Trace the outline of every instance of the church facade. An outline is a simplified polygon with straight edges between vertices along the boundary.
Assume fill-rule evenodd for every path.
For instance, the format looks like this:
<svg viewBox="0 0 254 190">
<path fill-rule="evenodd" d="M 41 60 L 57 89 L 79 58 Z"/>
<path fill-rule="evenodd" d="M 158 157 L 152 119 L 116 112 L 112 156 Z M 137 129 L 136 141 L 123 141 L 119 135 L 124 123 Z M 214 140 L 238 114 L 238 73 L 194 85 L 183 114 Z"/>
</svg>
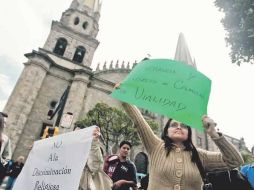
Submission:
<svg viewBox="0 0 254 190">
<path fill-rule="evenodd" d="M 39 139 L 45 126 L 53 125 L 52 121 L 47 119 L 47 114 L 49 110 L 54 108 L 67 87 L 69 87 L 69 92 L 63 112 L 73 114 L 73 120 L 70 128 L 59 128 L 61 134 L 73 130 L 73 125 L 78 119 L 82 117 L 99 102 L 105 103 L 113 107 L 121 108 L 121 103 L 109 96 L 113 88 L 114 84 L 123 80 L 131 70 L 130 64 L 118 63 L 113 63 L 107 68 L 105 64 L 101 70 L 97 67 L 96 71 L 92 71 L 91 65 L 95 51 L 100 42 L 96 39 L 99 29 L 98 23 L 100 16 L 100 9 L 101 5 L 99 0 L 73 0 L 69 8 L 63 13 L 60 21 L 53 21 L 50 32 L 44 46 L 37 51 L 34 50 L 30 53 L 25 54 L 27 61 L 19 79 L 4 109 L 9 116 L 7 124 L 6 133 L 11 137 L 14 159 L 20 155 L 27 155 L 33 142 Z M 194 131 L 193 136 L 194 142 L 197 146 L 214 150 L 216 149 L 213 143 L 202 133 Z M 147 158 L 143 147 L 137 147 L 132 154 L 132 159 L 143 160 Z M 167 118 L 154 114 L 159 126 L 164 126 Z M 180 42 L 183 39 L 179 38 Z"/>
<path fill-rule="evenodd" d="M 6 132 L 11 138 L 15 158 L 21 155 L 27 155 L 32 142 L 40 138 L 43 128 L 48 125 L 53 125 L 52 121 L 47 119 L 47 112 L 54 107 L 68 86 L 70 89 L 63 113 L 73 113 L 73 119 L 72 124 L 84 115 L 98 103 L 102 102 L 115 107 L 121 107 L 121 103 L 111 98 L 109 94 L 113 89 L 114 84 L 124 79 L 131 69 L 129 65 L 119 65 L 119 63 L 111 64 L 110 69 L 104 66 L 103 70 L 92 71 L 91 66 L 94 53 L 99 43 L 96 37 L 99 30 L 98 22 L 100 17 L 100 4 L 99 0 L 73 0 L 69 8 L 63 13 L 60 21 L 53 21 L 50 32 L 44 46 L 37 51 L 25 54 L 28 60 L 24 65 L 24 68 L 6 105 L 4 111 L 9 115 Z M 73 125 L 68 129 L 64 129 L 60 128 L 60 133 L 71 131 L 73 130 Z"/>
</svg>

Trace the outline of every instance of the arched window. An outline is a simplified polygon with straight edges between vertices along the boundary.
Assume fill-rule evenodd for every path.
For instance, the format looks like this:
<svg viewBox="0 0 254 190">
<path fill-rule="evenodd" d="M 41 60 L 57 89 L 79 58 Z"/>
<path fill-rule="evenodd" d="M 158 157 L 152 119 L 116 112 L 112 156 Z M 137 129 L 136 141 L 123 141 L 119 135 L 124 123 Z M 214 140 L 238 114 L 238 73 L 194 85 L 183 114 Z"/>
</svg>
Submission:
<svg viewBox="0 0 254 190">
<path fill-rule="evenodd" d="M 78 46 L 75 52 L 73 59 L 73 61 L 80 63 L 82 63 L 86 50 L 83 46 Z"/>
<path fill-rule="evenodd" d="M 84 22 L 82 26 L 84 30 L 86 30 L 88 25 L 88 22 Z"/>
<path fill-rule="evenodd" d="M 61 56 L 63 56 L 67 45 L 67 40 L 63 38 L 59 38 L 57 41 L 56 45 L 53 52 Z"/>
<path fill-rule="evenodd" d="M 74 20 L 74 25 L 78 25 L 79 23 L 79 18 L 77 16 Z"/>
<path fill-rule="evenodd" d="M 137 168 L 137 173 L 140 173 L 147 174 L 148 162 L 148 158 L 146 154 L 142 152 L 140 152 L 136 155 L 135 160 L 136 161 L 134 161 Z"/>
</svg>

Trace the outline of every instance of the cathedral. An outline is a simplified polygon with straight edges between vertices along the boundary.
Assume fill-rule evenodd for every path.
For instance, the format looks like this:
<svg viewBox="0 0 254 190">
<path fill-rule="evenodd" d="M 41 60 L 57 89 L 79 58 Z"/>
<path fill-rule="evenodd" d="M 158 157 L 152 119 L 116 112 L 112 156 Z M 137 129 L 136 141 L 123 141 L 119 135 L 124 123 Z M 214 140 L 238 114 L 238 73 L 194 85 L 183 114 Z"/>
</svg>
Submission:
<svg viewBox="0 0 254 190">
<path fill-rule="evenodd" d="M 27 155 L 33 142 L 41 137 L 46 126 L 51 126 L 55 123 L 47 117 L 48 111 L 56 106 L 62 95 L 67 88 L 69 89 L 68 96 L 65 103 L 63 114 L 69 113 L 73 116 L 70 128 L 63 128 L 59 127 L 59 134 L 73 130 L 73 124 L 80 118 L 85 116 L 87 112 L 93 108 L 97 103 L 102 102 L 114 107 L 121 108 L 121 103 L 109 96 L 113 88 L 114 84 L 123 80 L 131 70 L 131 65 L 135 65 L 135 63 L 128 64 L 111 62 L 109 67 L 105 64 L 101 70 L 98 66 L 94 72 L 91 67 L 93 56 L 100 42 L 96 39 L 99 29 L 99 22 L 101 4 L 99 0 L 73 0 L 70 6 L 62 15 L 60 21 L 52 21 L 51 29 L 43 47 L 36 51 L 34 50 L 30 53 L 25 54 L 27 60 L 24 64 L 24 68 L 20 76 L 12 93 L 9 98 L 4 110 L 9 116 L 8 118 L 6 132 L 11 139 L 14 159 L 20 155 Z M 180 34 L 177 46 L 175 59 L 180 60 L 195 67 L 195 63 L 191 60 L 188 49 L 185 43 L 184 37 Z M 193 136 L 194 142 L 197 146 L 211 150 L 216 150 L 214 143 L 202 133 L 194 130 Z M 147 160 L 147 156 L 143 147 L 137 147 L 132 154 L 132 159 L 139 158 Z M 160 126 L 164 126 L 166 119 L 162 116 L 155 114 L 156 120 Z M 150 112 L 143 112 L 149 117 Z"/>
</svg>

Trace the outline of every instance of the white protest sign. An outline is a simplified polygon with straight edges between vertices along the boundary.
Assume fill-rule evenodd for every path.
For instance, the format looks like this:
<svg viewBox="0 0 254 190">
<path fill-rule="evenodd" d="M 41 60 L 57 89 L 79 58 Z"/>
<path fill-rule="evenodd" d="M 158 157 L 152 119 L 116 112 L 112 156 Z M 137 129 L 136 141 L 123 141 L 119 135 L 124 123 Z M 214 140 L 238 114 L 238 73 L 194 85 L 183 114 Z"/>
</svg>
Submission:
<svg viewBox="0 0 254 190">
<path fill-rule="evenodd" d="M 57 136 L 41 140 L 35 142 L 32 149 L 20 174 L 14 186 L 13 190 L 78 190 L 81 175 L 84 167 L 87 161 L 89 153 L 91 146 L 92 138 L 92 134 L 95 126 L 67 133 Z"/>
</svg>

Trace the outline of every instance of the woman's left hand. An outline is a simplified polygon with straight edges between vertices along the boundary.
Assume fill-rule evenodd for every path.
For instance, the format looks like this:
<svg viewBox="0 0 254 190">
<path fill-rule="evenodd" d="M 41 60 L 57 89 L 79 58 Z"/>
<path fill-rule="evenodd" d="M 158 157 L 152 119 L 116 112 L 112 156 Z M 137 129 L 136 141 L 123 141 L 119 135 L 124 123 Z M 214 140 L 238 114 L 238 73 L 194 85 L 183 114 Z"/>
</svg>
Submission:
<svg viewBox="0 0 254 190">
<path fill-rule="evenodd" d="M 217 124 L 214 122 L 214 120 L 205 115 L 202 117 L 203 127 L 207 133 L 210 137 L 219 137 L 219 136 L 215 128 Z"/>
<path fill-rule="evenodd" d="M 96 127 L 93 132 L 93 138 L 96 140 L 98 140 L 101 134 L 100 132 L 100 128 L 98 127 Z"/>
</svg>

